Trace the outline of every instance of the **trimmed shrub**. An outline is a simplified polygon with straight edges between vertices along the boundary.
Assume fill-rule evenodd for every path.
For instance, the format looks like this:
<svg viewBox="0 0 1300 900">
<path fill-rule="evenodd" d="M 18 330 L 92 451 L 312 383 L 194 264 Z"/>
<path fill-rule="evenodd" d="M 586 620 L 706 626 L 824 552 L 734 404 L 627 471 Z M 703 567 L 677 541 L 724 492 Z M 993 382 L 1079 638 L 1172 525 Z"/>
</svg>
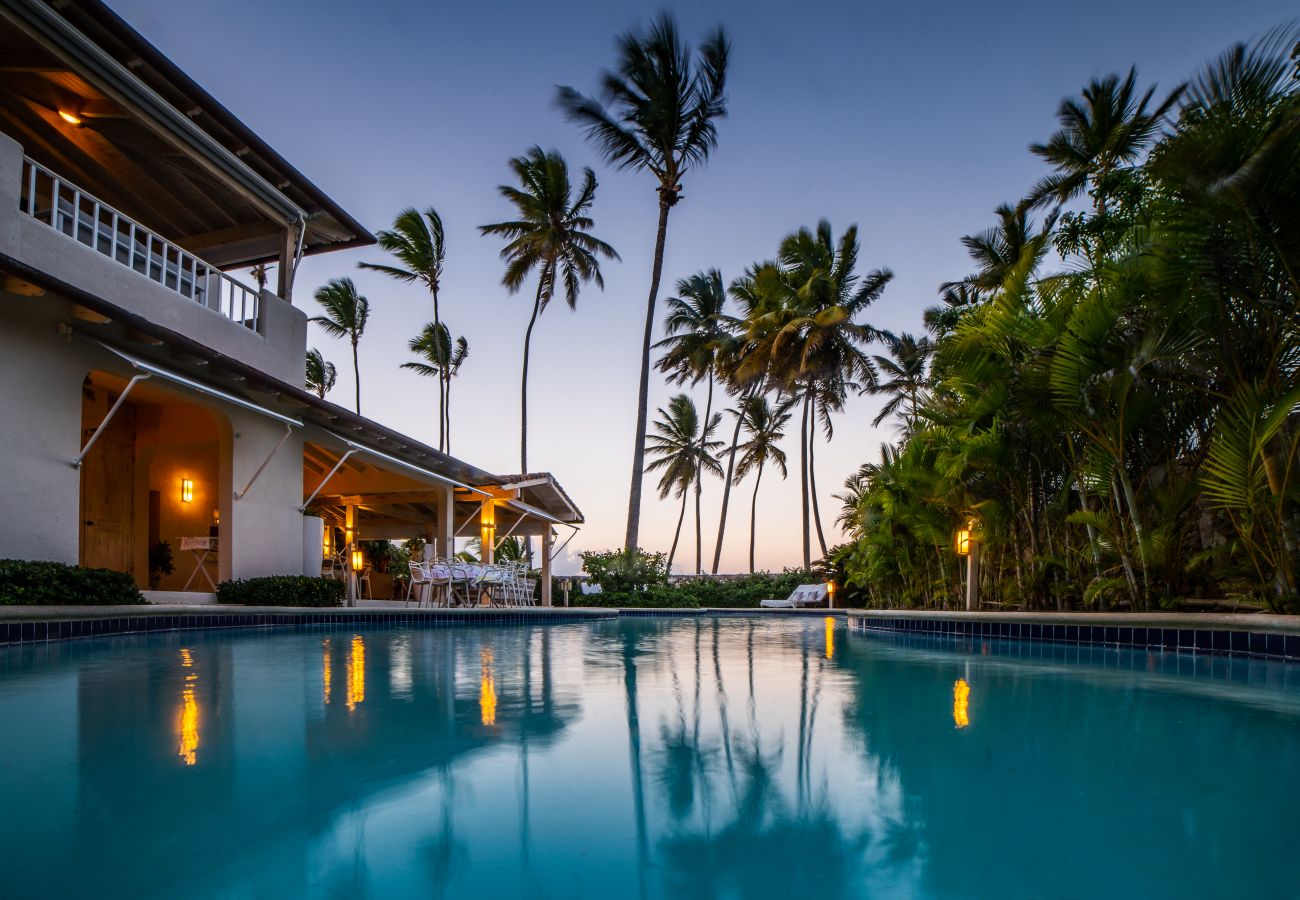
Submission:
<svg viewBox="0 0 1300 900">
<path fill-rule="evenodd" d="M 571 605 L 607 608 L 717 608 L 728 609 L 757 608 L 763 599 L 788 597 L 800 584 L 817 583 L 823 580 L 818 574 L 805 570 L 791 570 L 779 574 L 767 573 L 724 578 L 697 578 L 674 585 L 651 585 L 642 590 L 606 590 L 598 594 L 571 593 Z"/>
<path fill-rule="evenodd" d="M 121 605 L 146 603 L 130 574 L 105 569 L 89 568 L 55 562 L 2 559 L 0 563 L 0 605 Z"/>
<path fill-rule="evenodd" d="M 575 606 L 606 608 L 698 608 L 699 604 L 678 589 L 670 586 L 662 585 L 650 587 L 641 591 L 604 591 L 600 593 L 583 595 L 576 597 L 571 596 L 571 604 Z"/>
<path fill-rule="evenodd" d="M 603 591 L 618 593 L 640 591 L 655 585 L 666 585 L 668 580 L 668 569 L 666 555 L 662 553 L 652 553 L 638 548 L 634 550 L 585 551 L 580 554 L 583 560 L 583 570 L 589 574 L 592 583 L 600 585 Z"/>
<path fill-rule="evenodd" d="M 314 607 L 343 607 L 346 594 L 346 584 L 339 580 L 301 575 L 279 575 L 226 581 L 217 586 L 217 602 L 223 604 L 258 606 Z"/>
</svg>

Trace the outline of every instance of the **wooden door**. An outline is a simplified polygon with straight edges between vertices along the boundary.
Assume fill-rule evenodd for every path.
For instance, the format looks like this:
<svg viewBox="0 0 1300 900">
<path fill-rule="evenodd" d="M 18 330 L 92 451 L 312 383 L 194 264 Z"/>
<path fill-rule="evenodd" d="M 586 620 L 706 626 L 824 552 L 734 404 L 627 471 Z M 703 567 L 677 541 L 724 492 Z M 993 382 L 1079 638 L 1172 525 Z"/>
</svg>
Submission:
<svg viewBox="0 0 1300 900">
<path fill-rule="evenodd" d="M 133 573 L 135 418 L 135 408 L 124 403 L 81 465 L 81 565 Z M 89 440 L 98 422 L 83 431 L 83 442 Z"/>
</svg>

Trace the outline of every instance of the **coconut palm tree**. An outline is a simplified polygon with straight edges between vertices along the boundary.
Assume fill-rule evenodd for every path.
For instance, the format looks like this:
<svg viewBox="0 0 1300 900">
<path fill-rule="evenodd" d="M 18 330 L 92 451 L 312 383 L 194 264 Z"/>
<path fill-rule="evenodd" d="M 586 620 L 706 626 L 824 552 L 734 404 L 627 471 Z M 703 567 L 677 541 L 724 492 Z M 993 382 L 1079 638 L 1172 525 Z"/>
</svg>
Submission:
<svg viewBox="0 0 1300 900">
<path fill-rule="evenodd" d="M 872 393 L 887 395 L 889 399 L 873 421 L 873 426 L 879 426 L 884 419 L 902 410 L 906 435 L 915 430 L 920 398 L 926 387 L 928 361 L 934 345 L 928 337 L 918 338 L 905 332 L 900 336 L 887 338 L 889 357 L 874 355 L 873 360 L 882 378 L 872 389 Z"/>
<path fill-rule="evenodd" d="M 319 325 L 329 335 L 336 338 L 345 337 L 349 339 L 352 351 L 356 397 L 356 412 L 360 414 L 360 386 L 357 347 L 360 339 L 364 333 L 368 318 L 369 306 L 368 300 L 358 293 L 352 279 L 344 277 L 331 280 L 316 292 L 315 298 L 325 310 L 325 315 L 312 317 L 309 321 Z"/>
<path fill-rule="evenodd" d="M 702 428 L 695 404 L 686 393 L 671 397 L 667 408 L 659 408 L 659 418 L 654 424 L 655 433 L 649 437 L 648 452 L 652 459 L 646 467 L 647 471 L 664 470 L 658 485 L 660 499 L 666 499 L 671 493 L 682 498 L 682 506 L 668 558 L 668 568 L 670 572 L 685 514 L 690 488 L 696 481 L 698 470 L 721 476 L 722 470 L 714 455 L 722 445 L 720 441 L 709 439 L 721 420 L 721 413 L 717 414 Z"/>
<path fill-rule="evenodd" d="M 1050 164 L 1056 171 L 1042 179 L 1030 192 L 1029 203 L 1036 205 L 1054 203 L 1060 206 L 1087 190 L 1092 193 L 1095 211 L 1104 217 L 1108 209 L 1108 201 L 1124 168 L 1136 162 L 1158 136 L 1165 118 L 1184 92 L 1184 86 L 1178 86 L 1161 102 L 1152 106 L 1156 88 L 1152 86 L 1138 96 L 1136 68 L 1131 68 L 1122 82 L 1116 74 L 1093 80 L 1084 88 L 1081 98 L 1066 98 L 1060 105 L 1057 115 L 1060 128 L 1044 143 L 1032 143 L 1029 150 Z"/>
<path fill-rule="evenodd" d="M 451 453 L 450 404 L 451 383 L 468 356 L 468 342 L 464 336 L 458 337 L 453 344 L 450 333 L 445 323 L 427 323 L 421 333 L 408 342 L 409 349 L 421 357 L 422 361 L 405 362 L 400 366 L 428 377 L 436 377 L 446 385 L 444 396 L 446 452 Z"/>
<path fill-rule="evenodd" d="M 753 470 L 756 476 L 751 502 L 751 526 L 749 560 L 749 573 L 755 572 L 756 503 L 763 470 L 769 462 L 777 466 L 783 479 L 788 477 L 786 453 L 778 446 L 785 436 L 784 428 L 791 417 L 791 400 L 780 401 L 774 408 L 764 396 L 751 396 L 742 403 L 738 417 L 747 438 L 739 447 L 740 456 L 735 475 L 735 482 L 739 483 Z"/>
<path fill-rule="evenodd" d="M 715 269 L 680 280 L 677 285 L 678 296 L 669 298 L 665 327 L 668 336 L 654 346 L 665 348 L 665 353 L 656 364 L 657 368 L 668 375 L 670 382 L 681 385 L 689 381 L 694 385 L 707 378 L 707 397 L 704 418 L 711 421 L 714 383 L 721 363 L 733 350 L 736 341 L 733 333 L 740 323 L 725 312 L 727 297 L 720 272 Z M 697 468 L 695 490 L 697 530 L 697 574 L 702 574 L 702 536 L 699 525 L 701 518 L 702 470 Z"/>
<path fill-rule="evenodd" d="M 503 282 L 512 294 L 518 291 L 529 274 L 537 272 L 537 286 L 532 311 L 525 335 L 521 382 L 520 472 L 527 472 L 527 393 L 531 338 L 536 321 L 554 296 L 557 286 L 562 284 L 568 306 L 575 310 L 581 283 L 593 282 L 603 290 L 604 285 L 598 258 L 619 259 L 614 248 L 589 233 L 594 224 L 589 215 L 597 185 L 593 170 L 585 168 L 576 196 L 572 190 L 567 163 L 557 151 L 545 152 L 535 145 L 523 155 L 508 162 L 521 187 L 501 185 L 498 192 L 515 206 L 519 219 L 479 227 L 482 234 L 502 236 L 508 240 L 500 255 L 507 264 Z"/>
<path fill-rule="evenodd" d="M 404 209 L 396 218 L 392 229 L 379 231 L 376 236 L 377 246 L 396 257 L 400 266 L 363 262 L 358 264 L 360 268 L 383 273 L 403 283 L 420 283 L 430 291 L 433 308 L 433 322 L 436 327 L 441 325 L 439 302 L 440 285 L 445 263 L 445 237 L 443 223 L 437 211 L 431 207 L 421 213 L 413 208 Z M 439 450 L 446 450 L 449 425 L 446 408 L 446 396 L 449 386 L 445 375 L 439 378 Z"/>
<path fill-rule="evenodd" d="M 609 163 L 616 168 L 650 172 L 656 178 L 659 212 L 643 340 L 628 517 L 625 544 L 630 551 L 638 545 L 647 420 L 650 355 L 669 213 L 682 197 L 683 179 L 691 168 L 704 164 L 717 143 L 716 120 L 727 115 L 725 89 L 730 43 L 721 27 L 707 37 L 696 56 L 679 35 L 675 20 L 666 12 L 653 20 L 645 30 L 624 34 L 618 41 L 619 58 L 615 70 L 602 74 L 603 102 L 566 86 L 559 89 L 558 101 L 571 121 L 579 125 Z"/>
<path fill-rule="evenodd" d="M 859 318 L 880 297 L 893 274 L 885 268 L 861 274 L 856 271 L 859 248 L 856 225 L 848 228 L 836 241 L 829 221 L 821 220 L 815 230 L 803 228 L 782 240 L 778 264 L 755 267 L 749 291 L 753 296 L 752 311 L 746 319 L 747 360 L 740 368 L 747 373 L 765 371 L 771 385 L 805 404 L 801 419 L 801 459 L 803 563 L 811 567 L 811 514 L 818 518 L 811 464 L 816 423 L 821 422 L 826 433 L 830 435 L 830 413 L 839 409 L 848 390 L 868 390 L 876 383 L 874 364 L 863 348 L 883 334 Z M 819 527 L 819 542 L 825 543 Z"/>
<path fill-rule="evenodd" d="M 318 349 L 314 348 L 306 353 L 305 381 L 307 389 L 315 393 L 322 399 L 328 391 L 332 389 L 336 381 L 337 371 L 333 363 L 327 361 Z"/>
</svg>

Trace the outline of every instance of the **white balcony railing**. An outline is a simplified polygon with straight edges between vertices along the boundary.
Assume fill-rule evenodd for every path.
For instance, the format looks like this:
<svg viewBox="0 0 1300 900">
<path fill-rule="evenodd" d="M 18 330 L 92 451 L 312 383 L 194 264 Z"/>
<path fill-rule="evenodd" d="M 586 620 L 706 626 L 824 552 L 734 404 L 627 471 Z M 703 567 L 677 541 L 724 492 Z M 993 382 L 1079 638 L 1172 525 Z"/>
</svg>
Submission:
<svg viewBox="0 0 1300 900">
<path fill-rule="evenodd" d="M 20 205 L 23 212 L 185 298 L 218 312 L 237 324 L 256 332 L 258 325 L 260 293 L 199 258 L 168 241 L 32 160 L 24 156 Z"/>
</svg>

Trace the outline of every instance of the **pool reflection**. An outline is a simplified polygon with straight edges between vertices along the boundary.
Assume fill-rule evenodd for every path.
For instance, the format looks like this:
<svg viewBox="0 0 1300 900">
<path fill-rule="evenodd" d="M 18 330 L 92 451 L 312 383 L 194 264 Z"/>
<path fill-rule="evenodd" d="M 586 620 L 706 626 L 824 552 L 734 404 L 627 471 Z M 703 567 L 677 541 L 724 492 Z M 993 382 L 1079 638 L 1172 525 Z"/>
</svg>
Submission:
<svg viewBox="0 0 1300 900">
<path fill-rule="evenodd" d="M 195 636 L 66 644 L 51 658 L 14 654 L 0 678 L 0 747 L 1 845 L 12 849 L 6 886 L 16 894 L 360 896 L 526 896 L 739 897 L 1002 896 L 1007 820 L 1032 863 L 1016 870 L 1027 895 L 1093 894 L 1111 882 L 1081 872 L 1063 835 L 1080 828 L 1118 864 L 1136 852 L 1103 828 L 1131 796 L 1157 796 L 1157 812 L 1130 812 L 1148 833 L 1190 844 L 1210 839 L 1241 859 L 1262 837 L 1237 814 L 1220 822 L 1199 805 L 1214 791 L 1174 792 L 1164 760 L 1146 749 L 1172 737 L 1197 772 L 1214 772 L 1214 736 L 1264 727 L 1281 761 L 1300 749 L 1292 706 L 1257 716 L 1207 699 L 1173 725 L 1138 702 L 1130 683 L 1064 679 L 1048 665 L 937 648 L 918 650 L 847 633 L 837 619 L 642 619 L 547 627 Z M 1166 868 L 1149 894 L 1194 891 L 1194 881 Z M 1198 868 L 1202 886 L 1222 887 L 1229 868 L 1209 857 Z M 1293 875 L 1296 865 L 1278 851 L 1278 872 Z M 972 684 L 978 691 L 978 727 L 971 728 Z M 1263 789 L 1263 769 L 1242 783 Z M 1126 721 L 1123 738 L 1104 726 Z"/>
</svg>

